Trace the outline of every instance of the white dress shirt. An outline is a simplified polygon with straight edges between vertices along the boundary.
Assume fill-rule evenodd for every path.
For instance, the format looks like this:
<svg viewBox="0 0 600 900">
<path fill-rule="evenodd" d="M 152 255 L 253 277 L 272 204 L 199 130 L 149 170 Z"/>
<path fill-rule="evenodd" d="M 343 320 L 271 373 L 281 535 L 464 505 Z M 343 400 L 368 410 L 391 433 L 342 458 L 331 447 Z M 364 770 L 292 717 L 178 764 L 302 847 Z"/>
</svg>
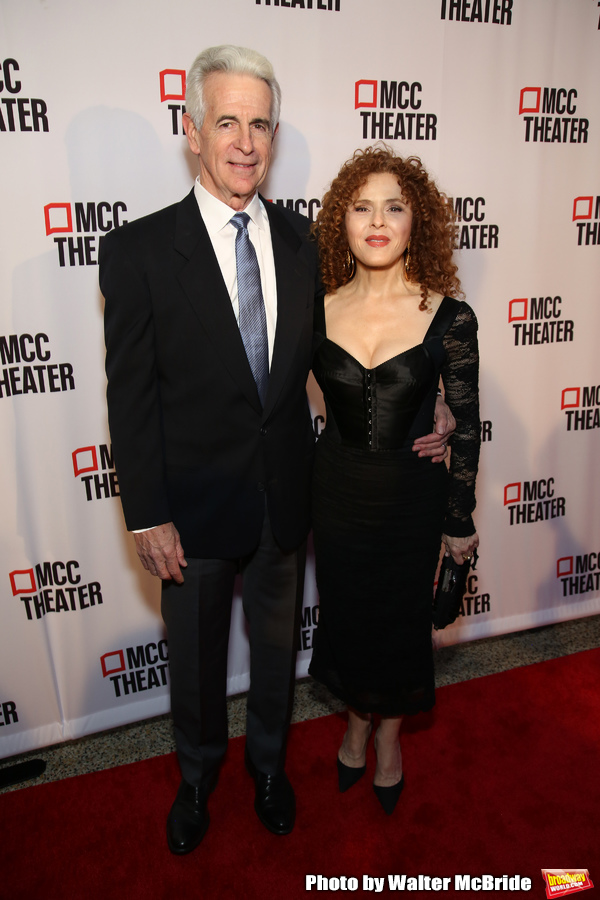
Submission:
<svg viewBox="0 0 600 900">
<path fill-rule="evenodd" d="M 235 241 L 237 230 L 230 221 L 235 211 L 203 188 L 197 176 L 194 187 L 194 193 L 220 267 L 231 301 L 236 320 L 239 324 L 239 307 L 235 250 Z M 277 316 L 277 300 L 275 268 L 269 221 L 262 202 L 257 192 L 244 210 L 249 215 L 248 232 L 256 253 L 259 266 L 266 316 L 269 357 L 269 365 L 271 364 Z"/>
</svg>

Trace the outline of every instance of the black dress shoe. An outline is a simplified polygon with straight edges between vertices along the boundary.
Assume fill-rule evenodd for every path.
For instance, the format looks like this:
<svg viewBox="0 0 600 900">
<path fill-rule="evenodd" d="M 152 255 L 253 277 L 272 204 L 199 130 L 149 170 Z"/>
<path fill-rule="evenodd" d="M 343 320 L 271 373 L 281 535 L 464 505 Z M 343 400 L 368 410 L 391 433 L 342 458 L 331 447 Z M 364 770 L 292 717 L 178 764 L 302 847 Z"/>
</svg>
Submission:
<svg viewBox="0 0 600 900">
<path fill-rule="evenodd" d="M 209 825 L 209 816 L 207 806 L 207 797 L 216 784 L 216 778 L 210 786 L 195 787 L 182 780 L 167 820 L 167 842 L 172 854 L 183 855 L 189 853 L 199 845 L 205 835 Z"/>
<path fill-rule="evenodd" d="M 255 810 L 262 824 L 274 834 L 283 835 L 292 832 L 295 820 L 295 799 L 294 792 L 285 772 L 275 775 L 268 775 L 258 771 L 250 758 L 247 749 L 245 755 L 245 763 L 247 770 L 254 780 L 255 784 Z"/>
</svg>

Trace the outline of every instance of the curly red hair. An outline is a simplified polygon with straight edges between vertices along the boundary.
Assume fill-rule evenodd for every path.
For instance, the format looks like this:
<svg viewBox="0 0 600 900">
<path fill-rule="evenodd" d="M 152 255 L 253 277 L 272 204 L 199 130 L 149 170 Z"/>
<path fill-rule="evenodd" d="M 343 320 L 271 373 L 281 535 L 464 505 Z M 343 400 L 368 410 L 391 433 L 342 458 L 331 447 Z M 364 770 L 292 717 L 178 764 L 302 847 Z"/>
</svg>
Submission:
<svg viewBox="0 0 600 900">
<path fill-rule="evenodd" d="M 440 192 L 418 157 L 403 158 L 395 155 L 386 145 L 356 151 L 351 159 L 344 163 L 325 196 L 313 227 L 318 242 L 323 282 L 328 292 L 333 293 L 349 281 L 354 273 L 348 262 L 349 247 L 344 222 L 347 210 L 360 189 L 372 174 L 390 173 L 396 177 L 404 198 L 412 210 L 413 220 L 410 241 L 410 260 L 407 269 L 407 278 L 421 287 L 421 309 L 426 309 L 429 292 L 434 291 L 454 297 L 463 296 L 456 266 L 452 261 L 454 238 L 454 214 L 452 206 L 445 194 Z"/>
</svg>

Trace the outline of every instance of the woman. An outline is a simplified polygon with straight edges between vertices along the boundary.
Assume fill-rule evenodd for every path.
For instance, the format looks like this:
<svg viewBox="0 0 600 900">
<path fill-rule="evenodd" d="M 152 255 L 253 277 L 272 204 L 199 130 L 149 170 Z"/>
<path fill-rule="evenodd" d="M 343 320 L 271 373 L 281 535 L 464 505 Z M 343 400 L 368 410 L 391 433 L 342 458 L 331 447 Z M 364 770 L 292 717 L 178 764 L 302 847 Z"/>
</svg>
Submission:
<svg viewBox="0 0 600 900">
<path fill-rule="evenodd" d="M 392 813 L 404 785 L 399 735 L 401 716 L 432 708 L 435 701 L 431 632 L 432 590 L 442 540 L 457 563 L 470 558 L 479 542 L 471 517 L 479 449 L 477 321 L 469 305 L 454 298 L 462 295 L 452 258 L 453 239 L 452 210 L 417 158 L 401 159 L 384 147 L 358 151 L 342 168 L 325 197 L 315 225 L 327 295 L 317 303 L 314 373 L 326 400 L 327 426 L 318 443 L 313 492 L 313 527 L 320 612 L 310 673 L 348 704 L 348 726 L 337 759 L 340 792 L 350 788 L 366 771 L 366 751 L 374 714 L 381 716 L 375 739 L 377 762 L 373 788 L 386 813 Z M 450 470 L 412 452 L 414 439 L 431 431 L 439 379 L 458 425 L 453 439 Z"/>
</svg>

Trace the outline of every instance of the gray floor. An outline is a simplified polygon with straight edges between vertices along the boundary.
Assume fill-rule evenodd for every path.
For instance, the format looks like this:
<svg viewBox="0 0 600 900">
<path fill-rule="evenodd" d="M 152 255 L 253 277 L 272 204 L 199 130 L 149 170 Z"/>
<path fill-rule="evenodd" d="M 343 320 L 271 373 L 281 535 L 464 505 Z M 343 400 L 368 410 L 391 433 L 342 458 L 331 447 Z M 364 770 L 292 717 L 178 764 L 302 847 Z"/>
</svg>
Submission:
<svg viewBox="0 0 600 900">
<path fill-rule="evenodd" d="M 600 647 L 600 614 L 590 617 L 531 630 L 444 648 L 436 652 L 436 680 L 438 687 L 594 648 Z M 0 793 L 137 761 L 174 751 L 174 743 L 171 722 L 169 716 L 162 716 L 2 760 L 0 770 L 8 766 L 31 759 L 44 759 L 47 764 L 46 772 L 41 777 L 4 789 Z M 344 707 L 324 689 L 308 679 L 296 683 L 293 721 L 301 721 L 332 713 Z M 245 732 L 245 695 L 230 698 L 228 704 L 230 736 L 239 736 Z"/>
</svg>

